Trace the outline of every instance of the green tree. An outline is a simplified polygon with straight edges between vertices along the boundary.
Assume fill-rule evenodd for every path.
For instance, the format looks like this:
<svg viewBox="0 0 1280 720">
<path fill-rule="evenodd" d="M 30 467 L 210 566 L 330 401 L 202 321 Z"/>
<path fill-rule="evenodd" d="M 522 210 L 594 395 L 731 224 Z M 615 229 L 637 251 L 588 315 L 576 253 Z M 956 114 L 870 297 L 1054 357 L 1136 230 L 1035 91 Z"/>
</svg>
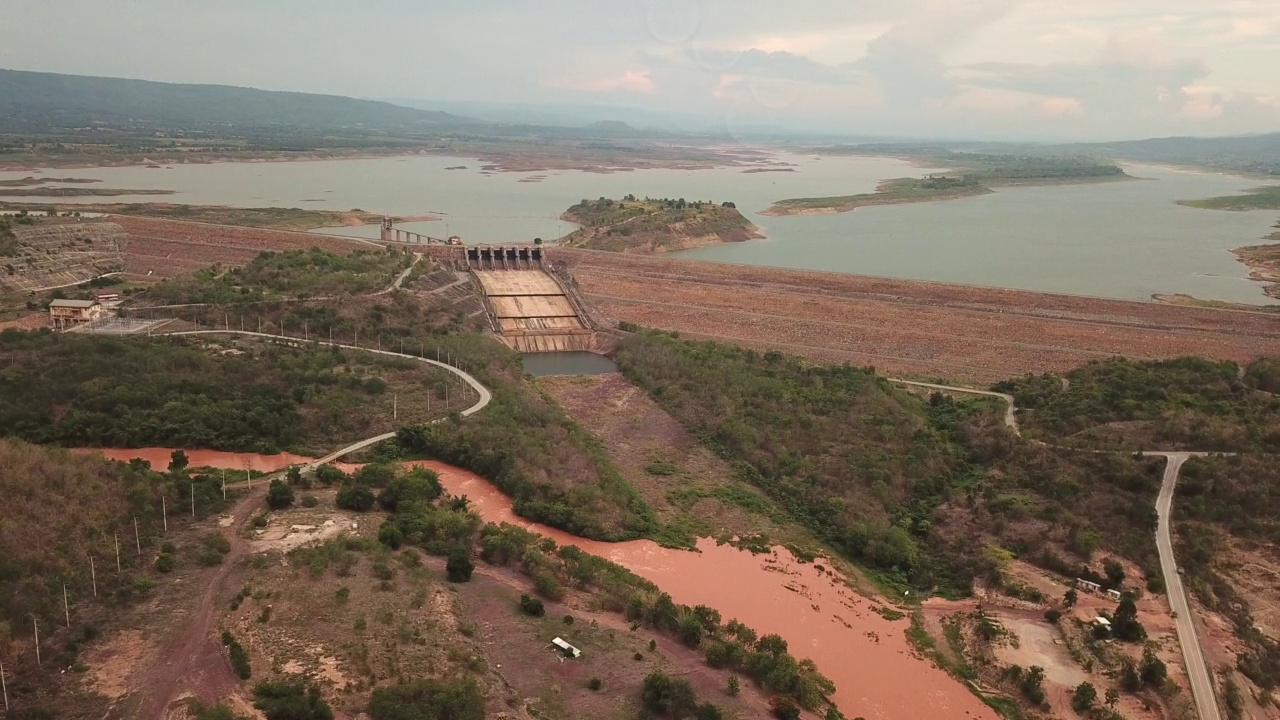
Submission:
<svg viewBox="0 0 1280 720">
<path fill-rule="evenodd" d="M 689 682 L 681 679 L 673 680 L 660 671 L 654 671 L 645 677 L 642 683 L 641 699 L 644 706 L 654 713 L 672 716 L 678 718 L 694 714 L 697 707 L 694 690 Z"/>
<path fill-rule="evenodd" d="M 1112 587 L 1117 588 L 1121 587 L 1126 577 L 1123 566 L 1120 562 L 1113 558 L 1107 558 L 1103 564 L 1105 574 Z"/>
<path fill-rule="evenodd" d="M 1045 700 L 1045 694 L 1043 688 L 1043 683 L 1045 671 L 1041 666 L 1031 666 L 1025 674 L 1023 674 L 1020 684 L 1020 688 L 1024 696 L 1037 705 L 1042 704 Z"/>
<path fill-rule="evenodd" d="M 1140 671 L 1142 682 L 1147 685 L 1157 687 L 1163 685 L 1167 678 L 1167 668 L 1165 664 L 1158 656 L 1153 646 L 1149 645 L 1144 650 Z"/>
<path fill-rule="evenodd" d="M 271 481 L 266 498 L 267 506 L 273 510 L 281 510 L 292 506 L 295 498 L 293 489 L 286 482 L 279 479 L 275 479 Z"/>
<path fill-rule="evenodd" d="M 366 486 L 357 484 L 346 484 L 338 491 L 336 501 L 337 507 L 360 512 L 365 512 L 373 508 L 375 501 L 374 493 Z"/>
<path fill-rule="evenodd" d="M 475 568 L 468 549 L 458 548 L 449 553 L 446 568 L 446 572 L 448 580 L 455 583 L 469 582 Z"/>
<path fill-rule="evenodd" d="M 739 694 L 741 689 L 739 676 L 735 674 L 729 675 L 727 691 L 729 695 L 735 697 Z"/>
<path fill-rule="evenodd" d="M 1096 703 L 1097 697 L 1097 692 L 1095 687 L 1089 682 L 1083 682 L 1076 687 L 1072 695 L 1072 707 L 1078 713 L 1082 714 L 1091 710 Z"/>
<path fill-rule="evenodd" d="M 1078 591 L 1074 588 L 1069 588 L 1064 595 L 1064 606 L 1069 609 L 1075 606 L 1078 601 Z"/>
<path fill-rule="evenodd" d="M 1113 688 L 1108 688 L 1105 694 L 1105 704 L 1112 712 L 1119 701 L 1121 696 L 1119 688 L 1111 687 Z"/>
<path fill-rule="evenodd" d="M 1136 604 L 1130 595 L 1126 594 L 1119 603 L 1111 621 L 1112 633 L 1116 638 L 1124 641 L 1135 642 L 1145 640 L 1147 636 L 1145 629 L 1138 620 Z"/>
<path fill-rule="evenodd" d="M 181 450 L 174 450 L 171 454 L 171 460 L 168 467 L 170 472 L 179 472 L 186 469 L 189 465 L 189 459 L 185 452 Z"/>
</svg>

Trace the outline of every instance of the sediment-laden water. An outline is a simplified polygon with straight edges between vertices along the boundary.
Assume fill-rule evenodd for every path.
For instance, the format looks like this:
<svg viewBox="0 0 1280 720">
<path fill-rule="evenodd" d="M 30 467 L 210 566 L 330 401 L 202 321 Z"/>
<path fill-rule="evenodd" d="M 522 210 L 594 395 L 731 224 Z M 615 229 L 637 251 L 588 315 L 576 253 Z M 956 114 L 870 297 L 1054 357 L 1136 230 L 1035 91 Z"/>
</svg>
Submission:
<svg viewBox="0 0 1280 720">
<path fill-rule="evenodd" d="M 449 494 L 467 496 L 473 509 L 487 522 L 514 524 L 610 560 L 655 583 L 678 603 L 714 607 L 725 620 L 736 618 L 761 633 L 775 633 L 784 638 L 795 656 L 814 660 L 820 671 L 836 684 L 835 703 L 847 717 L 864 717 L 870 720 L 919 720 L 923 718 L 977 718 L 996 720 L 998 716 L 966 688 L 914 652 L 904 638 L 908 620 L 888 620 L 877 612 L 877 604 L 853 592 L 823 559 L 804 564 L 782 547 L 761 556 L 707 539 L 699 540 L 697 552 L 664 548 L 649 540 L 610 543 L 587 540 L 514 516 L 511 500 L 488 481 L 470 472 L 436 461 L 415 463 L 436 470 Z M 271 472 L 308 460 L 297 456 L 195 451 L 186 451 L 192 466 Z M 143 458 L 159 469 L 168 465 L 172 449 L 102 450 L 105 456 L 119 460 Z"/>
</svg>

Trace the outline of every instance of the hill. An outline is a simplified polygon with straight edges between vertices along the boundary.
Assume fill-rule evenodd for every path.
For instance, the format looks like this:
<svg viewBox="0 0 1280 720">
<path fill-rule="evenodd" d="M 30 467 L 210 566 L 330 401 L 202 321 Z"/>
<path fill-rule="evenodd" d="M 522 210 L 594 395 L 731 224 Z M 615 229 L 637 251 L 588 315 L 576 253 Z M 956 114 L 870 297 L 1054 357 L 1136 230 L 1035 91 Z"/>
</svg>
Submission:
<svg viewBox="0 0 1280 720">
<path fill-rule="evenodd" d="M 329 95 L 271 91 L 229 86 L 162 83 L 139 80 L 6 70 L 0 70 L 0 132 L 45 132 L 49 130 L 109 126 L 133 130 L 176 128 L 259 130 L 292 129 L 366 135 L 394 133 L 419 134 L 481 125 L 476 121 L 447 113 L 412 109 L 386 103 Z"/>
<path fill-rule="evenodd" d="M 630 253 L 659 253 L 724 242 L 737 242 L 759 237 L 758 229 L 744 217 L 731 202 L 721 203 L 668 199 L 639 198 L 629 195 L 617 201 L 603 197 L 593 201 L 584 200 L 568 209 L 561 218 L 583 226 L 562 240 L 563 245 L 580 248 Z"/>
<path fill-rule="evenodd" d="M 1054 151 L 1085 152 L 1134 161 L 1198 166 L 1238 172 L 1280 176 L 1280 133 L 1213 138 L 1191 137 L 1172 137 L 1120 142 L 1054 146 Z"/>
</svg>

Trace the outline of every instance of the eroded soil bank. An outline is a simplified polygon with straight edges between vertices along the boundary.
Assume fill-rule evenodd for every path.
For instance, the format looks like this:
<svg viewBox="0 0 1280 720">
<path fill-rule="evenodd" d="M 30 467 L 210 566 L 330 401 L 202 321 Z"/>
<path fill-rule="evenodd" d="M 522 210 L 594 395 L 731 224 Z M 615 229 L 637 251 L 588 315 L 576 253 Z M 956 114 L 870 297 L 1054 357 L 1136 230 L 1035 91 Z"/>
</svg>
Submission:
<svg viewBox="0 0 1280 720">
<path fill-rule="evenodd" d="M 517 525 L 610 560 L 655 583 L 679 604 L 711 606 L 727 620 L 735 617 L 761 633 L 776 633 L 785 639 L 796 657 L 812 659 L 838 689 L 833 699 L 846 716 L 880 720 L 917 720 L 921 718 L 979 718 L 997 720 L 997 714 L 952 678 L 912 651 L 905 638 L 907 619 L 889 620 L 879 614 L 875 603 L 854 593 L 822 560 L 804 564 L 782 547 L 761 556 L 704 538 L 698 542 L 698 553 L 665 548 L 646 540 L 610 544 L 587 540 L 514 516 L 511 500 L 486 480 L 470 472 L 435 461 L 416 463 L 438 472 L 446 489 L 453 495 L 465 495 L 485 521 Z M 271 472 L 308 460 L 291 454 L 271 455 L 187 450 L 191 466 Z M 105 456 L 118 460 L 147 459 L 156 468 L 167 467 L 172 450 L 163 448 L 102 450 Z"/>
</svg>

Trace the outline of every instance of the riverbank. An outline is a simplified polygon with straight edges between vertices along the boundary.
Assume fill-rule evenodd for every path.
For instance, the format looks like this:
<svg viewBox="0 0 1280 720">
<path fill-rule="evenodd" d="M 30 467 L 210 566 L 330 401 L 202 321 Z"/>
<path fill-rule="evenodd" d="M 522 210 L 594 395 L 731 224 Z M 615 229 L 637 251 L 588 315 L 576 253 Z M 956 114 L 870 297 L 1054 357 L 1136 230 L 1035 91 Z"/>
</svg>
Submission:
<svg viewBox="0 0 1280 720">
<path fill-rule="evenodd" d="M 767 216 L 814 215 L 849 212 L 861 207 L 952 200 L 988 194 L 995 192 L 987 187 L 975 184 L 969 185 L 955 183 L 937 179 L 896 178 L 880 181 L 875 192 L 846 196 L 811 198 L 792 198 L 778 201 L 759 214 Z"/>
<path fill-rule="evenodd" d="M 60 213 L 100 214 L 217 225 L 223 225 L 297 232 L 339 227 L 353 227 L 380 224 L 387 215 L 357 209 L 343 211 L 277 207 L 256 208 L 213 205 L 193 205 L 170 203 L 26 203 L 0 202 L 0 210 L 21 211 L 42 214 L 51 206 Z M 436 215 L 392 216 L 394 222 L 432 222 L 442 220 Z"/>
<path fill-rule="evenodd" d="M 910 622 L 902 615 L 852 591 L 826 560 L 801 560 L 782 547 L 758 554 L 706 539 L 700 540 L 696 552 L 661 547 L 648 539 L 613 543 L 586 540 L 514 515 L 511 499 L 483 477 L 437 461 L 417 461 L 412 464 L 434 470 L 448 494 L 467 498 L 470 506 L 485 522 L 514 525 L 608 560 L 657 585 L 678 604 L 713 607 L 724 619 L 736 619 L 760 633 L 781 635 L 798 659 L 808 658 L 837 686 L 832 699 L 846 716 L 902 720 L 926 717 L 964 717 L 996 720 L 997 714 L 964 686 L 911 649 L 905 634 Z M 232 453 L 200 452 L 199 459 L 206 467 L 270 472 L 286 469 L 296 457 Z M 103 450 L 105 456 L 119 461 L 139 457 L 161 466 L 169 461 L 170 447 L 138 450 Z"/>
<path fill-rule="evenodd" d="M 1250 275 L 1254 280 L 1268 284 L 1264 291 L 1269 297 L 1280 299 L 1280 231 L 1270 235 L 1267 239 L 1277 241 L 1276 244 L 1266 244 L 1239 248 L 1232 251 L 1240 261 L 1249 267 L 1251 271 Z"/>
</svg>

